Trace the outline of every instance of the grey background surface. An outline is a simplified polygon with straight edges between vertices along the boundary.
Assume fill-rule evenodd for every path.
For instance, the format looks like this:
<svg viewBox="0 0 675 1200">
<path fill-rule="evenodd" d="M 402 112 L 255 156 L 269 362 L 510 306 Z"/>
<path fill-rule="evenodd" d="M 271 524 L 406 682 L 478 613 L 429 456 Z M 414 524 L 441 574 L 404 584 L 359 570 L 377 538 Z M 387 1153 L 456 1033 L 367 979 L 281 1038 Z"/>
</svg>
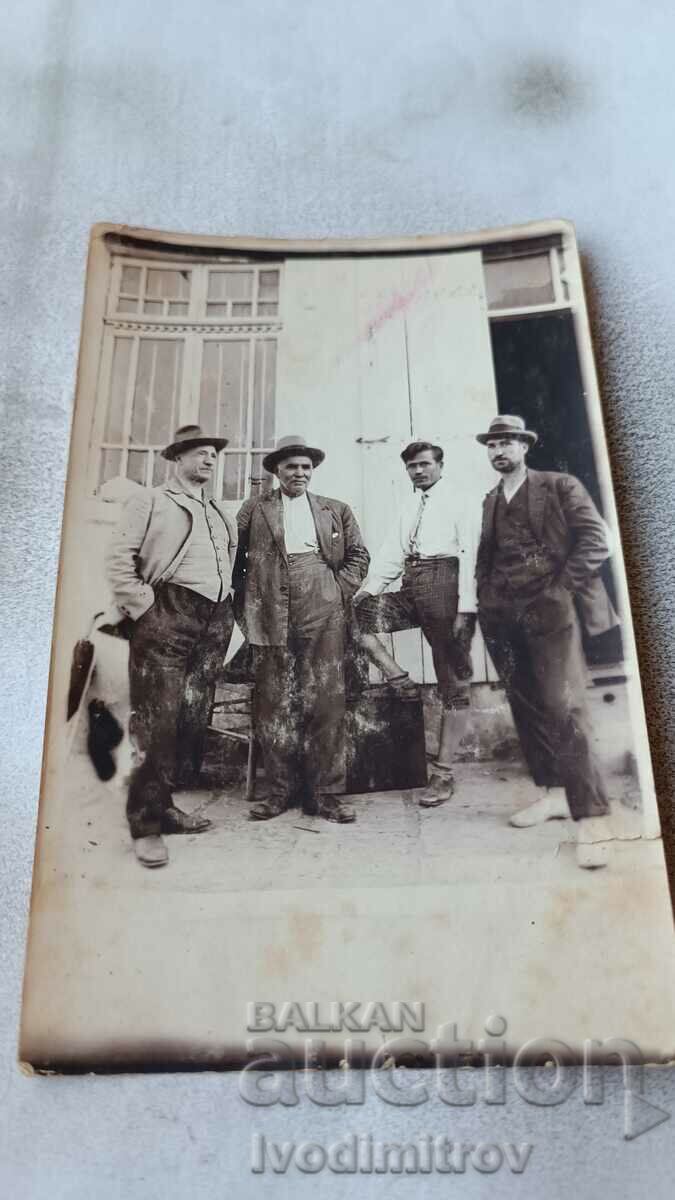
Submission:
<svg viewBox="0 0 675 1200">
<path fill-rule="evenodd" d="M 553 216 L 575 220 L 590 289 L 607 428 L 613 458 L 664 825 L 672 832 L 675 572 L 671 555 L 674 508 L 672 399 L 675 378 L 672 219 L 675 198 L 674 7 L 665 0 L 475 2 L 432 0 L 285 0 L 118 1 L 113 5 L 75 0 L 31 0 L 5 9 L 0 47 L 3 124 L 2 221 L 2 603 L 2 927 L 0 991 L 2 1041 L 0 1167 L 3 1194 L 77 1198 L 287 1195 L 311 1188 L 325 1196 L 385 1194 L 390 1177 L 251 1176 L 248 1149 L 253 1128 L 279 1140 L 331 1142 L 351 1131 L 391 1140 L 442 1132 L 471 1141 L 531 1140 L 536 1146 L 524 1176 L 468 1174 L 449 1184 L 444 1176 L 398 1179 L 399 1194 L 461 1186 L 465 1194 L 594 1195 L 672 1194 L 672 1120 L 628 1143 L 621 1138 L 621 1085 L 616 1079 L 604 1106 L 587 1108 L 576 1093 L 560 1108 L 533 1108 L 516 1096 L 504 1107 L 394 1109 L 376 1100 L 347 1114 L 304 1103 L 293 1109 L 252 1110 L 239 1099 L 233 1076 L 25 1079 L 16 1071 L 15 1052 L 61 514 L 89 227 L 98 219 L 201 233 L 294 236 L 408 234 L 459 231 Z M 660 1070 L 646 1081 L 648 1099 L 675 1112 L 675 1076 Z"/>
</svg>

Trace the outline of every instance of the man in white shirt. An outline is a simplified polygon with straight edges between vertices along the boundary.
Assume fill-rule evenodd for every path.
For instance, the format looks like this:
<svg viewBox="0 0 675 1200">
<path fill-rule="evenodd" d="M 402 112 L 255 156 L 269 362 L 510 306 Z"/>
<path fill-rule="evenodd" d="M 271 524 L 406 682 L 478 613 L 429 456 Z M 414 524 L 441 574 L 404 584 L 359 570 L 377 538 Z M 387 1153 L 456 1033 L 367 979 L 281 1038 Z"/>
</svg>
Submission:
<svg viewBox="0 0 675 1200">
<path fill-rule="evenodd" d="M 414 489 L 409 502 L 403 506 L 390 533 L 354 599 L 360 641 L 391 687 L 402 692 L 413 685 L 376 635 L 420 627 L 431 648 L 443 709 L 438 755 L 432 766 L 430 781 L 419 802 L 422 807 L 436 807 L 454 794 L 453 762 L 459 742 L 466 731 L 471 669 L 470 648 L 476 622 L 475 569 L 477 530 L 448 481 L 443 476 L 443 448 L 427 441 L 414 441 L 400 454 Z M 380 595 L 387 586 L 402 576 L 401 591 Z"/>
<path fill-rule="evenodd" d="M 263 466 L 278 478 L 280 489 L 247 500 L 238 513 L 239 545 L 233 580 L 237 617 L 253 650 L 255 682 L 254 713 L 256 736 L 263 751 L 268 795 L 251 808 L 251 819 L 264 820 L 280 815 L 298 799 L 308 812 L 339 823 L 353 822 L 356 813 L 340 798 L 345 790 L 345 690 L 344 669 L 346 605 L 366 574 L 369 560 L 354 514 L 346 503 L 307 491 L 314 470 L 326 455 L 297 435 L 280 438 L 276 449 L 265 456 Z"/>
</svg>

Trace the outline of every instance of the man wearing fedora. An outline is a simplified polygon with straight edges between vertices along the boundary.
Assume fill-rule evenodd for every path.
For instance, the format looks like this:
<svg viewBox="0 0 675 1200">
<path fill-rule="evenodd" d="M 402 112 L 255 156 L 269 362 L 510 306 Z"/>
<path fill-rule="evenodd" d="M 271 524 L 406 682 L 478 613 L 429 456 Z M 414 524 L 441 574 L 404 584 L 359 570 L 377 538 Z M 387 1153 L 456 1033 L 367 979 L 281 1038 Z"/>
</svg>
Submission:
<svg viewBox="0 0 675 1200">
<path fill-rule="evenodd" d="M 129 665 L 132 735 L 142 758 L 129 779 L 127 816 L 137 858 L 146 867 L 162 866 L 169 860 L 162 833 L 199 833 L 210 826 L 210 820 L 183 812 L 173 804 L 173 790 L 197 782 L 218 671 L 224 661 L 234 624 L 231 594 L 231 578 L 237 543 L 236 527 L 222 506 L 206 496 L 204 489 L 212 477 L 218 454 L 228 441 L 206 435 L 197 424 L 178 428 L 173 442 L 162 451 L 163 457 L 175 464 L 175 475 L 165 486 L 141 490 L 128 501 L 107 553 L 108 575 L 116 605 L 131 627 Z"/>
<path fill-rule="evenodd" d="M 345 790 L 345 694 L 344 661 L 347 605 L 366 573 L 369 559 L 355 517 L 347 504 L 308 491 L 313 472 L 325 459 L 323 450 L 308 445 L 303 437 L 293 435 L 280 438 L 275 449 L 263 459 L 263 467 L 278 478 L 279 489 L 245 501 L 238 515 L 239 543 L 234 579 L 237 614 L 253 651 L 255 683 L 254 724 L 263 755 L 267 785 L 267 798 L 251 807 L 252 820 L 274 818 L 299 799 L 306 811 L 340 823 L 355 820 L 354 810 L 340 799 Z"/>
<path fill-rule="evenodd" d="M 507 694 L 524 756 L 535 783 L 543 790 L 538 800 L 512 817 L 510 823 L 520 828 L 571 815 L 577 825 L 577 859 L 581 866 L 602 866 L 607 861 L 608 803 L 591 743 L 590 719 L 585 696 L 587 678 L 577 608 L 590 635 L 600 634 L 619 623 L 598 572 L 609 555 L 606 526 L 581 481 L 566 473 L 528 469 L 525 456 L 538 439 L 519 416 L 500 415 L 476 439 L 487 448 L 490 462 L 502 480 L 485 498 L 476 572 L 479 619 L 485 642 Z"/>
<path fill-rule="evenodd" d="M 415 686 L 376 635 L 419 627 L 430 646 L 442 704 L 442 713 L 438 752 L 431 768 L 429 783 L 419 799 L 420 807 L 437 807 L 451 798 L 455 789 L 453 767 L 457 748 L 465 733 L 470 702 L 469 683 L 472 673 L 470 650 L 476 622 L 475 569 L 477 530 L 444 469 L 444 450 L 433 442 L 418 440 L 407 445 L 400 455 L 414 490 L 396 516 L 395 521 L 354 601 L 360 641 L 391 689 L 403 693 Z M 388 585 L 402 577 L 400 591 L 382 594 Z"/>
</svg>

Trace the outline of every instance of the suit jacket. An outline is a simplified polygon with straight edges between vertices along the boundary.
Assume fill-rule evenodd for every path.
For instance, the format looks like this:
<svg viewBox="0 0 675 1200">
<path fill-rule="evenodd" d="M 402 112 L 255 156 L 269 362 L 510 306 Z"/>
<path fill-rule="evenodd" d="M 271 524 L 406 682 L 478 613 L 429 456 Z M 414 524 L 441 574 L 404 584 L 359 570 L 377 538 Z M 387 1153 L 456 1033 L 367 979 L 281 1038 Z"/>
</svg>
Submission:
<svg viewBox="0 0 675 1200">
<path fill-rule="evenodd" d="M 606 526 L 583 484 L 573 476 L 557 472 L 544 472 L 528 469 L 528 501 L 530 522 L 533 534 L 545 545 L 558 568 L 557 581 L 575 595 L 581 618 L 590 637 L 600 634 L 617 625 L 619 621 L 599 574 L 600 568 L 610 554 Z M 489 577 L 495 544 L 495 511 L 499 490 L 498 485 L 486 496 L 483 507 L 482 531 L 477 555 L 476 576 L 480 607 L 480 589 Z"/>
<path fill-rule="evenodd" d="M 276 488 L 272 493 L 245 501 L 238 514 L 239 543 L 233 576 L 235 595 L 235 610 L 250 644 L 266 646 L 285 645 L 288 637 L 288 559 L 285 544 L 281 492 Z M 321 555 L 333 572 L 345 602 L 354 594 L 367 572 L 369 555 L 363 543 L 357 521 L 348 505 L 340 501 L 307 492 L 308 499 L 314 520 Z"/>
<path fill-rule="evenodd" d="M 169 581 L 179 565 L 187 549 L 192 529 L 192 516 L 187 498 L 170 483 L 161 487 L 139 491 L 128 500 L 109 544 L 106 555 L 106 567 L 115 602 L 123 614 L 137 620 L 154 603 L 154 587 L 161 582 Z M 221 505 L 211 499 L 211 503 L 227 526 L 229 562 L 234 565 L 237 543 L 237 530 L 234 522 Z"/>
</svg>

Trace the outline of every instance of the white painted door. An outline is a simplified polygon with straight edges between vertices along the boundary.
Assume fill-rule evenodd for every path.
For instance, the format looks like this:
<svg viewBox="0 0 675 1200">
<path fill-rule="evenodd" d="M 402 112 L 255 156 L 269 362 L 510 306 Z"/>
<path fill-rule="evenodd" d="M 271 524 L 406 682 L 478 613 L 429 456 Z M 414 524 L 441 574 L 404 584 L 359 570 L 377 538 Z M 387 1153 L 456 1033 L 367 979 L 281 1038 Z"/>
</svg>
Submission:
<svg viewBox="0 0 675 1200">
<path fill-rule="evenodd" d="M 315 491 L 345 500 L 353 506 L 371 552 L 376 551 L 410 486 L 399 453 L 411 438 L 429 438 L 445 447 L 446 467 L 461 493 L 480 512 L 483 496 L 493 482 L 483 449 L 475 442 L 475 434 L 498 411 L 480 251 L 460 253 L 331 260 L 287 260 L 284 267 L 283 331 L 279 342 L 277 385 L 277 436 L 297 432 L 326 450 L 327 458 L 314 477 Z M 417 631 L 395 636 L 395 656 L 416 678 L 427 682 L 435 680 L 428 650 Z M 487 679 L 487 664 L 479 637 L 474 646 L 475 680 Z"/>
</svg>

